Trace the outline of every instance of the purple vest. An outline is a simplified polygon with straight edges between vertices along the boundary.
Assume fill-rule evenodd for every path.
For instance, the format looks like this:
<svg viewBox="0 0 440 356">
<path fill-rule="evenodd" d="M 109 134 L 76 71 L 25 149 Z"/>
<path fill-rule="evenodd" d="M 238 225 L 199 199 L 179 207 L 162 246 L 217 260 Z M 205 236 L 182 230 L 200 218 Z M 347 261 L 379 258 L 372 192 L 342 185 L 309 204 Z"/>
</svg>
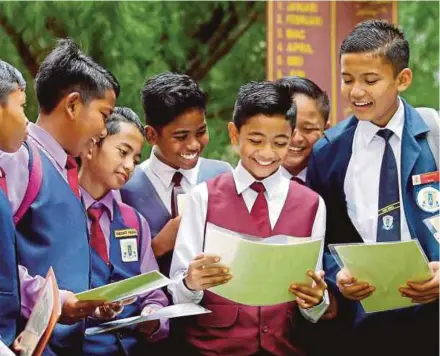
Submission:
<svg viewBox="0 0 440 356">
<path fill-rule="evenodd" d="M 304 355 L 298 346 L 292 343 L 291 336 L 295 322 L 296 306 L 294 302 L 262 307 L 249 306 L 238 304 L 209 292 L 205 291 L 201 304 L 213 312 L 195 317 L 194 322 L 188 326 L 188 341 L 204 354 L 218 354 L 228 356 L 238 356 L 251 355 L 263 349 L 277 356 L 291 355 Z M 228 173 L 219 176 L 207 183 L 209 197 L 206 221 L 221 227 L 242 233 L 262 237 L 247 209 L 241 195 L 237 195 L 236 189 L 232 173 Z M 282 234 L 310 237 L 319 203 L 318 195 L 306 187 L 295 182 L 291 182 L 284 207 L 273 231 L 273 235 Z"/>
</svg>

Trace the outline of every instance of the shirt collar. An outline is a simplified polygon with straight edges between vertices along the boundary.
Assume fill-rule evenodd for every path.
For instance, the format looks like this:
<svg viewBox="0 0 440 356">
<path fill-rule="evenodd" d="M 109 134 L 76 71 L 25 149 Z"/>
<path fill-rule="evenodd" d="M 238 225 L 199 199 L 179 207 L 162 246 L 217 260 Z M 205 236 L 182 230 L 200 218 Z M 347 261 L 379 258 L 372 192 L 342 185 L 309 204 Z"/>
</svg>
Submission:
<svg viewBox="0 0 440 356">
<path fill-rule="evenodd" d="M 67 154 L 59 143 L 45 130 L 39 126 L 33 123 L 29 123 L 28 128 L 29 136 L 41 146 L 53 159 L 63 170 L 66 165 L 67 158 Z"/>
<path fill-rule="evenodd" d="M 391 130 L 400 141 L 402 138 L 404 123 L 404 106 L 402 101 L 399 96 L 399 104 L 398 108 L 396 112 L 386 126 L 387 129 Z M 358 127 L 364 140 L 364 143 L 366 147 L 370 144 L 375 137 L 377 133 L 381 128 L 369 121 L 359 121 Z"/>
<path fill-rule="evenodd" d="M 293 176 L 287 169 L 282 166 L 281 165 L 280 170 L 282 175 L 286 178 L 290 180 Z M 295 176 L 300 179 L 304 182 L 306 182 L 307 167 L 306 167 Z"/>
<path fill-rule="evenodd" d="M 86 211 L 88 208 L 92 206 L 96 207 L 100 206 L 104 206 L 105 210 L 109 215 L 110 221 L 113 221 L 113 202 L 114 200 L 113 191 L 109 191 L 106 195 L 99 200 L 95 200 L 83 187 L 80 187 L 80 188 L 82 195 L 83 203 L 85 207 Z"/>
<path fill-rule="evenodd" d="M 190 184 L 192 186 L 196 185 L 198 177 L 200 166 L 200 158 L 195 167 L 191 169 L 176 169 L 166 164 L 157 158 L 153 148 L 150 155 L 149 162 L 149 167 L 154 174 L 156 175 L 166 188 L 170 188 L 172 181 L 175 172 L 179 171 L 183 176 Z"/>
<path fill-rule="evenodd" d="M 243 166 L 240 160 L 233 172 L 234 179 L 238 195 L 241 194 L 247 189 L 255 182 L 257 181 Z M 279 168 L 275 173 L 268 177 L 260 181 L 264 186 L 266 190 L 267 196 L 269 200 L 276 194 L 280 186 L 280 181 L 282 178 L 281 170 Z"/>
</svg>

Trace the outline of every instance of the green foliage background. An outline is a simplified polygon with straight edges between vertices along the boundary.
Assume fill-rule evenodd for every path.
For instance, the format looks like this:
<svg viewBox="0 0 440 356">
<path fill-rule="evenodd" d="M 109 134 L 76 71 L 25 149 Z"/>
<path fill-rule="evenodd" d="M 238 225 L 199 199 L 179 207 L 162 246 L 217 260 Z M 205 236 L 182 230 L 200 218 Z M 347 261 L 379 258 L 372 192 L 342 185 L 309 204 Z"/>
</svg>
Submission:
<svg viewBox="0 0 440 356">
<path fill-rule="evenodd" d="M 51 49 L 56 38 L 69 36 L 76 40 L 85 52 L 92 56 L 116 75 L 121 83 L 122 90 L 118 105 L 131 107 L 142 117 L 139 91 L 146 77 L 165 71 L 173 71 L 187 73 L 200 82 L 209 95 L 208 114 L 211 141 L 203 155 L 232 162 L 236 159 L 229 145 L 226 129 L 226 121 L 230 118 L 236 94 L 240 85 L 251 80 L 261 80 L 265 78 L 266 22 L 264 2 L 222 2 L 218 1 L 200 2 L 175 2 L 171 1 L 155 2 L 73 2 L 63 1 L 55 2 L 38 1 L 34 2 L 0 2 L 0 58 L 14 65 L 23 72 L 28 83 L 32 83 L 39 64 Z M 414 72 L 414 81 L 412 86 L 404 95 L 413 105 L 439 108 L 439 2 L 399 2 L 399 23 L 403 28 L 411 46 L 411 67 Z M 29 84 L 27 114 L 32 121 L 37 117 L 38 109 L 33 88 Z M 145 154 L 150 150 L 147 146 Z"/>
</svg>

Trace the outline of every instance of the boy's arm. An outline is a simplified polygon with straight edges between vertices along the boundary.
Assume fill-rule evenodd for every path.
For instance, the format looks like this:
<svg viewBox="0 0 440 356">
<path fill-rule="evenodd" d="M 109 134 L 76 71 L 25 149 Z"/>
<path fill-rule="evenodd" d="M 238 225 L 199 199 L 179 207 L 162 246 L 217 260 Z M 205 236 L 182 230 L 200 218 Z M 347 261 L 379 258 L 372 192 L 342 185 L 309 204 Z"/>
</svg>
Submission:
<svg viewBox="0 0 440 356">
<path fill-rule="evenodd" d="M 199 254 L 203 251 L 204 232 L 207 212 L 208 194 L 206 183 L 202 183 L 191 191 L 189 195 L 187 205 L 183 214 L 178 233 L 169 276 L 177 282 L 169 285 L 168 289 L 172 295 L 174 303 L 185 303 L 190 302 L 199 303 L 203 297 L 203 291 L 195 291 L 188 289 L 183 280 L 191 261 Z"/>
<path fill-rule="evenodd" d="M 330 304 L 327 289 L 324 293 L 323 299 L 321 303 L 311 308 L 304 309 L 299 306 L 300 313 L 310 322 L 316 323 L 326 311 Z M 312 230 L 312 239 L 317 239 L 325 237 L 326 215 L 326 208 L 323 199 L 319 196 L 319 204 L 315 219 Z M 316 271 L 322 270 L 322 258 L 324 243 L 324 238 L 322 242 L 321 250 L 316 268 Z"/>
<path fill-rule="evenodd" d="M 140 245 L 141 249 L 140 258 L 140 272 L 145 273 L 159 269 L 158 265 L 151 246 L 151 235 L 148 223 L 142 216 L 138 215 L 141 219 L 142 231 L 141 241 Z M 140 296 L 143 311 L 150 309 L 159 309 L 168 306 L 168 300 L 165 294 L 160 288 L 149 293 Z M 169 333 L 169 320 L 160 320 L 156 330 L 148 336 L 148 340 L 153 342 L 158 341 L 167 337 Z"/>
</svg>

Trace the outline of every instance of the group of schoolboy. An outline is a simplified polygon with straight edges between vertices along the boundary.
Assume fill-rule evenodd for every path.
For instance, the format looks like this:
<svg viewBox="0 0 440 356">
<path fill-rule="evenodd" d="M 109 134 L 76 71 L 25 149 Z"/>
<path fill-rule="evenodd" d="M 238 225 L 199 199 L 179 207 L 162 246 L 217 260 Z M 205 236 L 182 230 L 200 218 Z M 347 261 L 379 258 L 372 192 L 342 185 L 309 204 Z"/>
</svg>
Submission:
<svg viewBox="0 0 440 356">
<path fill-rule="evenodd" d="M 361 22 L 343 41 L 340 52 L 342 91 L 354 115 L 329 130 L 329 101 L 326 93 L 306 78 L 288 77 L 276 81 L 251 82 L 240 87 L 231 121 L 227 125 L 230 141 L 241 158 L 234 170 L 228 163 L 200 157 L 210 138 L 205 117 L 207 97 L 197 83 L 186 75 L 166 73 L 148 79 L 141 91 L 146 127 L 130 108 L 115 107 L 120 90 L 118 81 L 111 73 L 82 53 L 72 40 L 61 40 L 41 65 L 34 81 L 40 109 L 36 123 L 29 123 L 24 113 L 26 84 L 20 72 L 1 60 L 0 64 L 0 280 L 0 355 L 21 351 L 20 334 L 38 296 L 48 269 L 53 267 L 60 291 L 62 314 L 43 354 L 48 355 L 268 355 L 438 355 L 439 244 L 422 221 L 438 213 L 438 181 L 413 186 L 411 176 L 438 171 L 435 155 L 426 141 L 432 128 L 399 94 L 410 86 L 413 72 L 408 68 L 409 46 L 400 30 L 384 21 Z M 323 258 L 315 271 L 307 271 L 311 283 L 285 285 L 296 297 L 294 302 L 261 307 L 238 304 L 207 290 L 235 278 L 217 255 L 203 253 L 206 222 L 244 234 L 265 238 L 277 234 L 325 239 Z M 433 278 L 422 282 L 409 281 L 398 291 L 415 303 L 415 307 L 365 315 L 359 302 L 374 293 L 376 288 L 337 266 L 327 248 L 329 243 L 400 241 L 418 239 L 429 261 Z M 79 301 L 74 294 L 157 269 L 176 281 L 165 291 L 157 290 L 125 302 Z M 198 303 L 213 312 L 176 321 L 158 320 L 94 336 L 85 335 L 85 329 L 113 319 L 149 314 L 172 303 Z M 419 189 L 433 191 L 435 209 L 420 205 Z M 380 210 L 394 203 L 392 226 L 382 224 Z M 184 213 L 178 214 L 177 194 L 189 193 Z M 140 163 L 144 139 L 153 147 L 149 159 Z M 120 231 L 132 231 L 126 238 Z"/>
</svg>

